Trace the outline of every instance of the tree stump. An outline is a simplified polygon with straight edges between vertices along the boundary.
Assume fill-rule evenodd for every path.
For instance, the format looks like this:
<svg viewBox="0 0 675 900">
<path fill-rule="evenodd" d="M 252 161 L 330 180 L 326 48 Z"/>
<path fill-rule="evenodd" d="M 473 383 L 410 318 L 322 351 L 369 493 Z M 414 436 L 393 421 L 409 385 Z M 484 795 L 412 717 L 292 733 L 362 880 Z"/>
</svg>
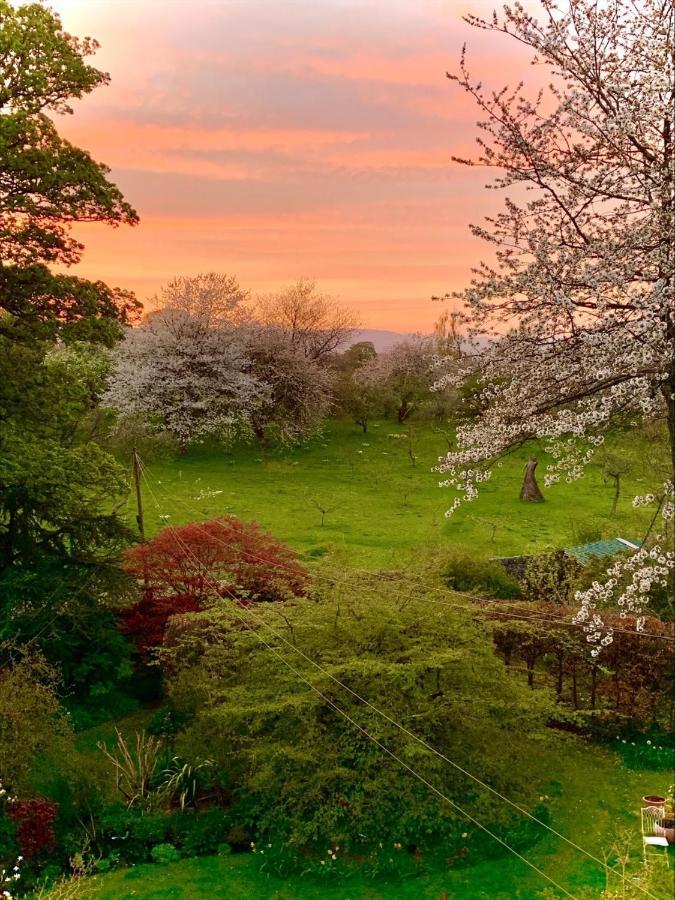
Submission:
<svg viewBox="0 0 675 900">
<path fill-rule="evenodd" d="M 537 457 L 530 456 L 524 471 L 524 479 L 520 494 L 520 499 L 529 502 L 544 502 L 544 498 L 537 483 L 535 475 L 535 470 L 538 464 Z"/>
</svg>

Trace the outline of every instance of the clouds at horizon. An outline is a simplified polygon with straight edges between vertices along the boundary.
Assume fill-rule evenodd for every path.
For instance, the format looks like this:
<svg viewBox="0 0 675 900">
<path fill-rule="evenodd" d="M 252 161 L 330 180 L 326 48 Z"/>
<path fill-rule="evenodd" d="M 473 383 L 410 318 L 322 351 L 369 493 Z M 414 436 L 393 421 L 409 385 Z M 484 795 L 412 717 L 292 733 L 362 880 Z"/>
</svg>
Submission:
<svg viewBox="0 0 675 900">
<path fill-rule="evenodd" d="M 368 4 L 331 0 L 316 3 L 220 2 L 53 0 L 67 31 L 95 36 L 103 45 L 94 62 L 111 73 L 112 83 L 76 104 L 75 115 L 59 123 L 65 135 L 111 166 L 114 177 L 142 218 L 134 230 L 85 226 L 79 230 L 88 248 L 79 271 L 134 289 L 144 301 L 169 277 L 211 269 L 232 272 L 252 291 L 268 291 L 306 275 L 359 311 L 366 327 L 428 330 L 440 311 L 429 296 L 464 285 L 485 249 L 467 227 L 494 208 L 498 198 L 482 189 L 487 173 L 452 164 L 451 155 L 472 152 L 476 112 L 467 98 L 444 77 L 456 64 L 463 42 L 469 42 L 471 65 L 486 78 L 496 67 L 495 86 L 521 79 L 528 60 L 498 37 L 474 31 L 460 21 L 465 4 L 406 0 Z M 482 1 L 470 5 L 473 11 L 490 12 Z"/>
</svg>

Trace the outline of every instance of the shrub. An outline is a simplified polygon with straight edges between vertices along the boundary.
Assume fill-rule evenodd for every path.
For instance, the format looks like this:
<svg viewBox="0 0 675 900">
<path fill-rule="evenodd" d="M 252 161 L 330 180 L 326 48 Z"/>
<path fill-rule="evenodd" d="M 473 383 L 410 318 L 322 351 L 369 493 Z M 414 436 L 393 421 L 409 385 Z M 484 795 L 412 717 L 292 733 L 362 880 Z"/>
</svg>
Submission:
<svg viewBox="0 0 675 900">
<path fill-rule="evenodd" d="M 233 774 L 231 817 L 240 834 L 231 833 L 227 843 L 244 846 L 247 829 L 255 833 L 249 840 L 287 845 L 303 853 L 321 852 L 332 842 L 360 857 L 385 840 L 430 845 L 453 836 L 457 819 L 455 811 L 415 779 L 397 776 L 396 764 L 383 764 L 382 750 L 303 684 L 297 675 L 316 681 L 313 659 L 397 721 L 406 721 L 415 709 L 415 733 L 471 770 L 477 765 L 496 787 L 506 784 L 534 801 L 536 780 L 522 762 L 526 739 L 545 727 L 546 699 L 533 696 L 509 676 L 494 653 L 487 634 L 474 624 L 470 615 L 443 604 L 435 604 L 433 617 L 413 599 L 401 602 L 401 597 L 420 594 L 420 585 L 392 572 L 385 577 L 364 577 L 355 589 L 327 585 L 323 594 L 285 604 L 282 618 L 275 604 L 260 604 L 255 613 L 266 643 L 269 629 L 289 635 L 304 657 L 291 656 L 295 672 L 282 666 L 274 647 L 259 642 L 243 611 L 225 603 L 189 617 L 185 628 L 175 629 L 161 652 L 169 674 L 168 688 L 173 704 L 191 713 L 186 729 L 177 737 L 176 750 L 187 759 L 212 758 L 217 769 Z M 349 695 L 339 692 L 324 678 L 322 688 L 376 737 L 405 758 L 412 758 L 411 741 Z M 415 770 L 450 796 L 475 801 L 473 787 L 430 754 L 414 754 Z M 513 816 L 482 798 L 482 814 L 501 827 L 510 826 Z"/>
<path fill-rule="evenodd" d="M 16 800 L 8 805 L 8 815 L 16 824 L 16 837 L 21 855 L 28 860 L 34 857 L 47 855 L 55 849 L 56 843 L 54 831 L 54 821 L 58 807 L 57 804 L 44 798 L 35 798 L 27 800 Z"/>
<path fill-rule="evenodd" d="M 213 808 L 207 811 L 196 813 L 187 813 L 177 818 L 175 828 L 176 842 L 186 857 L 205 855 L 219 852 L 219 848 L 225 844 L 230 847 L 228 842 L 231 832 L 231 818 L 227 811 L 219 808 Z"/>
<path fill-rule="evenodd" d="M 202 610 L 202 603 L 194 597 L 175 595 L 166 597 L 159 594 L 151 587 L 144 591 L 142 599 L 120 613 L 120 631 L 134 640 L 138 653 L 147 657 L 155 647 L 162 646 L 166 623 L 171 616 L 191 612 L 196 612 Z"/>
<path fill-rule="evenodd" d="M 512 576 L 497 562 L 466 553 L 457 553 L 450 556 L 444 567 L 443 574 L 447 585 L 450 589 L 462 592 L 477 592 L 483 596 L 504 599 L 518 598 L 521 594 L 521 589 L 517 580 Z"/>
<path fill-rule="evenodd" d="M 146 726 L 146 732 L 151 735 L 162 738 L 172 740 L 185 724 L 185 716 L 179 713 L 172 706 L 164 706 L 156 711 Z"/>
<path fill-rule="evenodd" d="M 60 685 L 57 671 L 38 653 L 25 653 L 22 658 L 0 667 L 0 776 L 15 790 L 29 795 L 38 791 L 32 782 L 33 769 L 38 758 L 45 757 L 51 762 L 57 757 L 67 757 L 72 751 L 72 731 L 68 720 L 59 702 L 58 692 Z"/>
<path fill-rule="evenodd" d="M 153 862 L 158 863 L 168 863 L 180 860 L 181 856 L 177 849 L 171 843 L 162 843 L 152 848 L 151 855 Z"/>
<path fill-rule="evenodd" d="M 170 841 L 173 837 L 174 816 L 159 814 L 142 815 L 135 811 L 113 806 L 103 814 L 97 839 L 98 850 L 104 854 L 118 853 L 122 862 L 129 864 L 147 862 L 151 857 L 152 846 Z"/>
<path fill-rule="evenodd" d="M 102 817 L 97 839 L 97 849 L 103 857 L 125 864 L 143 863 L 155 858 L 154 848 L 170 845 L 180 855 L 188 857 L 213 854 L 224 844 L 232 844 L 232 824 L 229 812 L 217 807 L 201 812 L 140 814 L 137 810 L 129 810 L 118 806 L 109 808 Z M 251 838 L 247 836 L 247 846 Z"/>
</svg>

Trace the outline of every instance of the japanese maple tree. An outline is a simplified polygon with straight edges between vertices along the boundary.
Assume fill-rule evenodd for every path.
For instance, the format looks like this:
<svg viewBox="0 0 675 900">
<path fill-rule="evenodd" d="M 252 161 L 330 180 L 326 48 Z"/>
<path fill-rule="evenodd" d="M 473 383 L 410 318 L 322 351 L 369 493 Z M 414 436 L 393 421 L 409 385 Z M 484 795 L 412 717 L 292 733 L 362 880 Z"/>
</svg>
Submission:
<svg viewBox="0 0 675 900">
<path fill-rule="evenodd" d="M 144 587 L 141 600 L 121 613 L 121 629 L 135 640 L 140 651 L 145 652 L 163 642 L 164 628 L 171 615 L 198 611 L 222 597 L 239 603 L 262 602 L 276 602 L 304 594 L 309 578 L 307 571 L 299 564 L 296 552 L 264 530 L 255 522 L 246 522 L 233 517 L 223 517 L 204 522 L 166 528 L 146 543 L 140 544 L 128 551 L 125 558 L 125 569 L 137 577 Z"/>
</svg>

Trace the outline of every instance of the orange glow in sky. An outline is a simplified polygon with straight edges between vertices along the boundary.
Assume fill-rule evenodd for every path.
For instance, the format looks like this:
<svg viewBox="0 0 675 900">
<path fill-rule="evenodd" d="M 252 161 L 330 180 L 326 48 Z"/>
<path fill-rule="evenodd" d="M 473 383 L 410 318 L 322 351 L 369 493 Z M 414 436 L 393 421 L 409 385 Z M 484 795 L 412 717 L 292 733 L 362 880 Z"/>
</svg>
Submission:
<svg viewBox="0 0 675 900">
<path fill-rule="evenodd" d="M 463 42 L 468 42 L 470 68 L 495 88 L 518 81 L 527 71 L 527 59 L 504 39 L 471 29 L 460 18 L 467 10 L 488 15 L 493 7 L 482 0 L 313 0 L 52 0 L 68 32 L 96 37 L 102 45 L 94 63 L 111 73 L 112 84 L 75 103 L 75 115 L 59 122 L 61 133 L 112 167 L 112 176 L 142 218 L 138 228 L 81 227 L 77 232 L 88 248 L 76 272 L 134 290 L 145 303 L 171 276 L 211 270 L 233 273 L 252 293 L 270 291 L 306 276 L 357 310 L 365 327 L 404 331 L 429 330 L 442 310 L 429 297 L 464 286 L 486 249 L 467 229 L 495 208 L 499 197 L 483 189 L 489 173 L 452 164 L 450 155 L 471 153 L 477 115 L 470 101 L 444 75 L 456 67 Z"/>
</svg>

